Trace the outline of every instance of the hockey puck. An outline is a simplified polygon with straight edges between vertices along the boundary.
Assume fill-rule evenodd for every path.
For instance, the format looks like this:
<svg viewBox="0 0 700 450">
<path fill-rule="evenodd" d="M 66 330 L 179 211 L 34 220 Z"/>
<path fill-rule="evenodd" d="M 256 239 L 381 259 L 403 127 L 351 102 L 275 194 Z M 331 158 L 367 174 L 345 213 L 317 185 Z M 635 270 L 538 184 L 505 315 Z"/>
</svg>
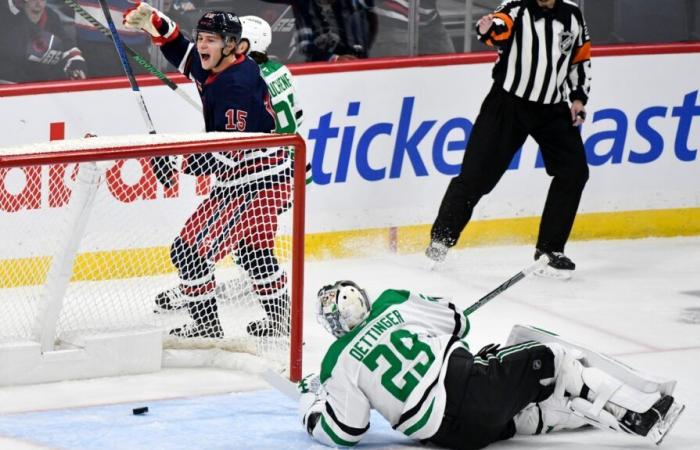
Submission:
<svg viewBox="0 0 700 450">
<path fill-rule="evenodd" d="M 148 407 L 137 407 L 139 408 L 134 408 L 132 411 L 133 415 L 141 415 L 146 413 L 149 411 Z"/>
</svg>

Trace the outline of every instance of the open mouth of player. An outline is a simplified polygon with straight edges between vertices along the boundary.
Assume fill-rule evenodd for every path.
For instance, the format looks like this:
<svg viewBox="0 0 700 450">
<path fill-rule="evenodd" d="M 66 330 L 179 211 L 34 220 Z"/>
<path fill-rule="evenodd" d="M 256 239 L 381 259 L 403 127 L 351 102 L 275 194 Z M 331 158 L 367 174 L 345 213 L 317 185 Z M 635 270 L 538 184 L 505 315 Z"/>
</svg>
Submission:
<svg viewBox="0 0 700 450">
<path fill-rule="evenodd" d="M 207 53 L 202 53 L 204 54 L 200 54 L 201 60 L 204 62 L 208 62 L 211 58 L 211 56 Z"/>
</svg>

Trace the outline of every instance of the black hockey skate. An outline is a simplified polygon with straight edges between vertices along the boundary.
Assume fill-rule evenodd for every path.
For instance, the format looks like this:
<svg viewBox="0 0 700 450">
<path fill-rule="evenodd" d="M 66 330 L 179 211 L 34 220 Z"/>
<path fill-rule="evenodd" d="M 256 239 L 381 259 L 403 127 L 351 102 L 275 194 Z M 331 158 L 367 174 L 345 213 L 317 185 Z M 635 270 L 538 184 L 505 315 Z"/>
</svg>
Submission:
<svg viewBox="0 0 700 450">
<path fill-rule="evenodd" d="M 643 413 L 628 411 L 619 422 L 623 430 L 631 434 L 647 437 L 657 444 L 661 442 L 665 436 L 669 431 L 684 409 L 684 405 L 677 403 L 671 395 L 663 395 L 649 410 Z"/>
<path fill-rule="evenodd" d="M 208 323 L 204 323 L 196 322 L 172 329 L 169 334 L 176 337 L 187 338 L 207 338 L 218 339 L 223 338 L 224 334 L 219 321 L 217 317 L 216 321 Z"/>
<path fill-rule="evenodd" d="M 224 334 L 221 325 L 218 314 L 218 307 L 215 299 L 209 299 L 196 302 L 187 302 L 187 308 L 194 322 L 171 330 L 170 335 L 183 338 L 223 338 Z"/>
<path fill-rule="evenodd" d="M 289 336 L 290 332 L 289 323 L 282 323 L 270 320 L 266 318 L 258 320 L 249 323 L 246 328 L 247 333 L 251 336 L 258 337 L 280 337 Z"/>
<path fill-rule="evenodd" d="M 246 328 L 248 335 L 256 337 L 280 337 L 289 336 L 290 332 L 290 314 L 288 293 L 284 292 L 280 297 L 269 299 L 261 299 L 261 305 L 265 312 L 265 318 L 253 321 L 248 324 Z"/>
<path fill-rule="evenodd" d="M 534 259 L 537 260 L 544 254 L 549 258 L 549 262 L 547 266 L 534 272 L 537 275 L 545 277 L 561 279 L 569 279 L 576 266 L 574 262 L 561 252 L 546 252 L 536 249 Z"/>
<path fill-rule="evenodd" d="M 181 291 L 179 286 L 174 287 L 161 292 L 156 296 L 155 301 L 154 313 L 159 313 L 159 314 L 182 310 L 187 307 L 187 299 Z M 236 286 L 235 280 L 229 280 L 222 283 L 217 284 L 215 290 L 215 296 L 220 301 L 226 302 L 236 298 L 235 295 L 240 288 Z"/>
<path fill-rule="evenodd" d="M 154 312 L 159 313 L 180 310 L 186 307 L 186 300 L 179 287 L 176 287 L 169 289 L 158 294 L 155 299 L 155 305 Z"/>
</svg>

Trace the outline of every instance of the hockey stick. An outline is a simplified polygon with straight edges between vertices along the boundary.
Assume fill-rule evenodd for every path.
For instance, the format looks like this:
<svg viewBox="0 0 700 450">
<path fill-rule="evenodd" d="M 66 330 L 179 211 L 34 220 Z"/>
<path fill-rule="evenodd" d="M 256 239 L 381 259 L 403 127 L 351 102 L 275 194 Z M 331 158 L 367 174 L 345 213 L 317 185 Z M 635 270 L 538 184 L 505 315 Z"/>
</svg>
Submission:
<svg viewBox="0 0 700 450">
<path fill-rule="evenodd" d="M 140 65 L 152 75 L 157 78 L 198 111 L 202 112 L 201 104 L 191 97 L 175 83 L 138 53 L 130 47 L 122 44 L 123 47 L 130 56 Z M 74 0 L 65 0 L 63 1 L 99 31 L 107 37 L 113 40 L 112 34 L 108 28 L 103 25 L 93 16 Z"/>
<path fill-rule="evenodd" d="M 478 300 L 464 311 L 464 315 L 469 315 L 512 286 L 524 278 L 533 273 L 537 270 L 546 266 L 551 261 L 544 253 L 535 263 L 522 270 L 510 278 L 493 290 Z"/>
<path fill-rule="evenodd" d="M 148 128 L 149 134 L 156 134 L 156 132 L 151 118 L 129 62 L 122 41 L 118 34 L 110 13 L 109 8 L 107 4 L 107 0 L 98 0 L 107 21 L 112 39 L 119 56 L 121 64 L 126 74 L 137 101 L 143 118 Z"/>
<path fill-rule="evenodd" d="M 268 368 L 263 372 L 261 376 L 268 384 L 291 400 L 298 401 L 301 395 L 295 384 L 288 379 L 273 370 Z"/>
</svg>

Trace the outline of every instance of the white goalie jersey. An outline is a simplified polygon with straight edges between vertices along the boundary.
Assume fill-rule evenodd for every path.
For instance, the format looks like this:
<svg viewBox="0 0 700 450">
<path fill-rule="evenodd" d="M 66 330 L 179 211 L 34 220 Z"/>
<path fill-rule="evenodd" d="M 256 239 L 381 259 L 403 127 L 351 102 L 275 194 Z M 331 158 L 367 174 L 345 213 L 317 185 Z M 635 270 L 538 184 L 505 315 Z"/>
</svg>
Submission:
<svg viewBox="0 0 700 450">
<path fill-rule="evenodd" d="M 462 311 L 445 299 L 430 297 L 399 290 L 386 290 L 373 302 L 369 317 L 350 332 L 340 338 L 331 346 L 323 359 L 320 376 L 326 396 L 321 415 L 312 432 L 315 439 L 327 445 L 336 446 L 350 446 L 358 443 L 369 427 L 370 408 L 376 409 L 397 430 L 414 439 L 424 439 L 432 436 L 439 429 L 445 406 L 445 362 L 455 348 L 467 346 L 462 340 L 469 330 L 469 321 Z"/>
</svg>

